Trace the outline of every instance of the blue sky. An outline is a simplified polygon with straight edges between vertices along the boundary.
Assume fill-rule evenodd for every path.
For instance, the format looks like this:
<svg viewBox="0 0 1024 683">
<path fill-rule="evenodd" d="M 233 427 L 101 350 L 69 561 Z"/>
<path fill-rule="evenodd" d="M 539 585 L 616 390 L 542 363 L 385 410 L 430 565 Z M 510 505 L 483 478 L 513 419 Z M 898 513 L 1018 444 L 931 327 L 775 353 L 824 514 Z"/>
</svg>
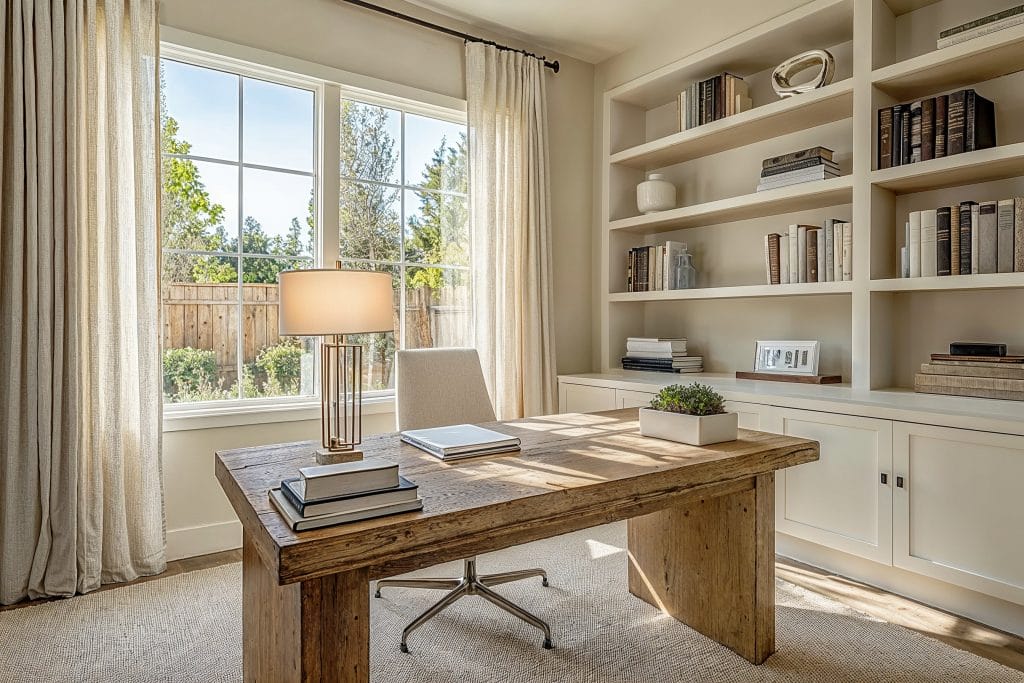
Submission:
<svg viewBox="0 0 1024 683">
<path fill-rule="evenodd" d="M 250 78 L 242 78 L 242 162 L 308 172 L 314 171 L 315 147 L 315 107 L 314 92 Z M 164 93 L 168 114 L 179 122 L 179 138 L 191 143 L 193 155 L 232 162 L 239 161 L 239 76 L 165 59 L 163 63 Z M 293 218 L 305 219 L 313 179 L 308 176 L 246 168 L 243 172 L 243 215 L 256 217 L 268 234 L 283 234 Z M 406 116 L 405 173 L 410 180 L 418 179 L 444 135 L 452 142 L 463 126 L 411 114 Z M 238 220 L 238 166 L 213 162 L 197 162 L 201 177 L 214 201 L 225 206 L 225 227 L 233 234 Z M 400 118 L 396 111 L 390 118 L 392 135 L 398 140 L 400 132 Z"/>
</svg>

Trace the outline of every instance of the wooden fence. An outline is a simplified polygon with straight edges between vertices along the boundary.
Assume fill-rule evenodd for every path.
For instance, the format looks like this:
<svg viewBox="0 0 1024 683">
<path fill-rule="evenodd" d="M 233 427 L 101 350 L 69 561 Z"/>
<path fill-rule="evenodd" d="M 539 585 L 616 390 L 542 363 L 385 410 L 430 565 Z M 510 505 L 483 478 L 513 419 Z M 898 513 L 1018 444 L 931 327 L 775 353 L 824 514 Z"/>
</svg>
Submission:
<svg viewBox="0 0 1024 683">
<path fill-rule="evenodd" d="M 172 283 L 163 287 L 163 344 L 165 349 L 189 347 L 214 350 L 219 376 L 225 386 L 229 386 L 237 379 L 238 335 L 242 337 L 242 359 L 244 363 L 253 363 L 264 348 L 278 343 L 278 289 L 276 284 L 243 284 L 242 289 L 242 310 L 240 330 L 237 312 L 239 286 L 232 284 Z M 412 347 L 459 345 L 470 342 L 463 339 L 470 313 L 464 297 L 454 296 L 454 300 L 432 305 L 430 289 L 423 288 L 406 292 L 406 346 Z"/>
</svg>

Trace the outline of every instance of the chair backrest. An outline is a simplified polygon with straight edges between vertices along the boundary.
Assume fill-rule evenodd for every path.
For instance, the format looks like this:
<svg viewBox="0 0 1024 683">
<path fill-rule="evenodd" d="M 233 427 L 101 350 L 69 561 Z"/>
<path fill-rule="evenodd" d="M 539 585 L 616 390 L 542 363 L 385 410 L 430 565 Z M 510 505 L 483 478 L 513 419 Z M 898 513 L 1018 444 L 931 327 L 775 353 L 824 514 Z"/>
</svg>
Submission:
<svg viewBox="0 0 1024 683">
<path fill-rule="evenodd" d="M 495 421 L 495 413 L 486 387 L 477 350 L 470 348 L 399 350 L 396 354 L 396 401 L 397 425 L 399 430 L 430 428 L 455 424 Z"/>
</svg>

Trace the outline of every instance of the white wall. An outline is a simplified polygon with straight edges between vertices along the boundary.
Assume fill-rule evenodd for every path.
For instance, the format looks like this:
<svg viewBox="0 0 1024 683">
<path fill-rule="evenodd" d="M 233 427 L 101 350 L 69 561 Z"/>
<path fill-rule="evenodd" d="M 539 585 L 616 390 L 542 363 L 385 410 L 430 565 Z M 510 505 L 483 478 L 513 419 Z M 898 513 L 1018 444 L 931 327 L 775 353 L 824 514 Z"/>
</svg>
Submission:
<svg viewBox="0 0 1024 683">
<path fill-rule="evenodd" d="M 159 19 L 162 25 L 453 97 L 464 98 L 464 61 L 461 41 L 330 0 L 162 0 Z M 561 72 L 547 76 L 551 167 L 556 348 L 559 373 L 590 371 L 592 354 L 591 231 L 594 66 L 549 51 L 548 57 L 560 59 Z M 213 453 L 221 449 L 320 437 L 316 419 L 229 427 L 166 431 L 164 445 L 165 500 L 169 558 L 174 559 L 238 546 L 238 523 L 214 476 Z M 480 36 L 480 31 L 405 3 L 379 2 L 389 7 Z M 393 430 L 393 414 L 367 415 L 364 429 L 368 433 Z M 511 39 L 487 34 L 483 36 L 518 47 L 532 48 Z"/>
</svg>

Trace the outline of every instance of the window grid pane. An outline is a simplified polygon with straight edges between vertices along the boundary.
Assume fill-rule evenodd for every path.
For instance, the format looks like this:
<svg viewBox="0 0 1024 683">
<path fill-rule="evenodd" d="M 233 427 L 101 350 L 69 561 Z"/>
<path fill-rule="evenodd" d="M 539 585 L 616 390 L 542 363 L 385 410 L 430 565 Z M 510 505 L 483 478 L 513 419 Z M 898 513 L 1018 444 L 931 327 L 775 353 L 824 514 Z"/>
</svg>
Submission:
<svg viewBox="0 0 1024 683">
<path fill-rule="evenodd" d="M 179 95 L 161 101 L 163 226 L 164 392 L 168 403 L 313 395 L 313 341 L 277 335 L 277 274 L 285 268 L 308 268 L 315 265 L 315 138 L 315 90 L 259 80 L 198 65 L 161 60 L 165 80 L 174 75 Z M 233 127 L 223 122 L 225 117 L 203 109 L 207 102 L 233 102 Z M 188 119 L 205 148 L 199 150 L 182 137 L 181 115 Z M 220 123 L 217 131 L 203 131 L 200 124 L 211 117 Z M 202 84 L 220 83 L 221 92 L 205 92 Z M 254 86 L 258 100 L 247 111 L 246 104 Z M 200 158 L 204 152 L 218 158 Z M 273 106 L 277 97 L 283 106 Z"/>
</svg>

